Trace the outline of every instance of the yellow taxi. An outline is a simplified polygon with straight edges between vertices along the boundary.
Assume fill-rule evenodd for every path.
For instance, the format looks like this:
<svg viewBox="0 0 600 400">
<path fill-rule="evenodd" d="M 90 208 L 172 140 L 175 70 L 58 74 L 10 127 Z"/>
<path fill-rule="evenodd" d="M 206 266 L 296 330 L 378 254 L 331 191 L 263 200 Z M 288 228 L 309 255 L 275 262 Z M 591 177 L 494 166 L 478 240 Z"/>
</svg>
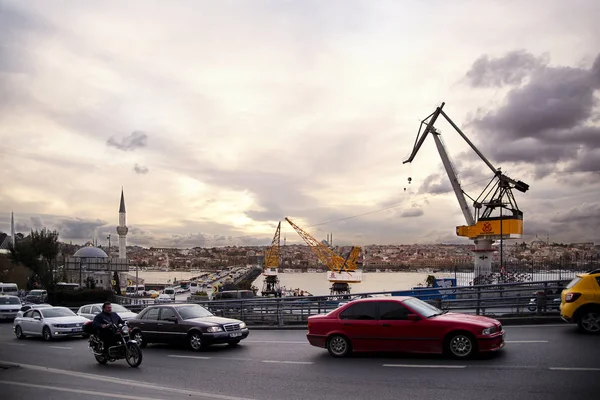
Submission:
<svg viewBox="0 0 600 400">
<path fill-rule="evenodd" d="M 577 323 L 581 330 L 588 333 L 600 334 L 600 269 L 596 269 L 586 273 L 578 274 L 565 288 L 561 294 L 561 301 L 560 308 L 561 318 L 567 322 L 572 323 Z"/>
</svg>

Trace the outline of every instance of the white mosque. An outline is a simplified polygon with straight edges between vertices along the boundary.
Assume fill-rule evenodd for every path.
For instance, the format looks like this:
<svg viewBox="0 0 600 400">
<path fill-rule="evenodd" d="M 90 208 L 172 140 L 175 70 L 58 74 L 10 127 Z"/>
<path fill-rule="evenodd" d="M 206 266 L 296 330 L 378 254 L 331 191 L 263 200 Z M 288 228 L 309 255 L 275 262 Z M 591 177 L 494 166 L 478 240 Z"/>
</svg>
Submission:
<svg viewBox="0 0 600 400">
<path fill-rule="evenodd" d="M 71 257 L 66 258 L 65 265 L 69 281 L 85 286 L 86 281 L 90 276 L 95 282 L 97 287 L 108 289 L 112 287 L 114 272 L 118 272 L 121 286 L 128 281 L 128 262 L 126 252 L 126 238 L 128 231 L 126 224 L 126 210 L 125 206 L 124 193 L 122 188 L 119 211 L 119 225 L 115 228 L 119 237 L 119 258 L 110 258 L 105 251 L 100 248 L 94 246 L 91 242 L 81 248 Z M 143 283 L 142 279 L 139 284 Z"/>
</svg>

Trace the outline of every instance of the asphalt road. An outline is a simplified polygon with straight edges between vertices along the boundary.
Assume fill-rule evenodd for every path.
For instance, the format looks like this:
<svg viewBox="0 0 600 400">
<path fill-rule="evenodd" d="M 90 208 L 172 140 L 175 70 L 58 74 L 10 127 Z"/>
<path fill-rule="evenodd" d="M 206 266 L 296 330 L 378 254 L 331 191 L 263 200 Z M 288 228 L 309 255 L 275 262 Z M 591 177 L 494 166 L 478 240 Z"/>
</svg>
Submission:
<svg viewBox="0 0 600 400">
<path fill-rule="evenodd" d="M 185 348 L 153 345 L 144 349 L 142 365 L 137 369 L 130 368 L 124 360 L 103 366 L 96 363 L 84 339 L 65 339 L 47 343 L 37 339 L 16 340 L 10 323 L 0 323 L 0 391 L 6 399 L 34 398 L 65 399 L 191 399 L 320 399 L 437 399 L 475 399 L 544 400 L 557 399 L 598 400 L 600 390 L 600 337 L 579 334 L 573 325 L 505 326 L 507 345 L 501 352 L 469 361 L 457 361 L 438 356 L 384 355 L 375 354 L 359 355 L 346 359 L 334 359 L 323 349 L 314 348 L 307 344 L 304 331 L 254 331 L 238 348 L 216 347 L 197 353 Z"/>
</svg>

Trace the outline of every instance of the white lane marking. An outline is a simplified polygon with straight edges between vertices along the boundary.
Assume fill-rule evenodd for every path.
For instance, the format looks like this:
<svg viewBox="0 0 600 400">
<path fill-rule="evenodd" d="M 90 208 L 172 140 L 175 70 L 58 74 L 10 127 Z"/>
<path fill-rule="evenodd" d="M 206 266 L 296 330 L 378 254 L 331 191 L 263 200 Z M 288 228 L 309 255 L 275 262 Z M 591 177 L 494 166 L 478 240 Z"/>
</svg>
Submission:
<svg viewBox="0 0 600 400">
<path fill-rule="evenodd" d="M 548 369 L 555 371 L 600 371 L 600 368 L 590 368 L 572 367 L 551 367 Z"/>
<path fill-rule="evenodd" d="M 466 368 L 466 365 L 428 365 L 408 364 L 383 364 L 383 367 L 390 367 L 411 368 L 438 368 L 457 369 L 461 369 Z"/>
<path fill-rule="evenodd" d="M 248 358 L 244 358 L 226 357 L 212 357 L 210 358 L 217 359 L 229 360 L 236 361 L 252 361 L 252 359 Z"/>
<path fill-rule="evenodd" d="M 43 389 L 82 394 L 100 396 L 110 398 L 116 398 L 132 400 L 159 400 L 155 398 L 150 398 L 145 396 L 141 397 L 129 395 L 113 393 L 102 392 L 68 388 L 64 387 L 51 386 L 28 383 L 9 381 L 0 381 L 0 384 L 4 384 Z"/>
<path fill-rule="evenodd" d="M 50 348 L 61 349 L 73 349 L 72 347 L 56 346 L 49 346 Z"/>
<path fill-rule="evenodd" d="M 42 366 L 18 363 L 0 360 L 0 363 L 19 367 L 25 369 L 66 375 L 81 378 L 129 386 L 145 388 L 152 390 L 163 391 L 171 393 L 176 393 L 185 394 L 191 396 L 196 396 L 205 397 L 209 399 L 232 400 L 252 400 L 254 399 L 231 396 L 217 394 L 205 392 L 162 386 L 147 382 L 123 379 L 110 376 L 96 375 L 92 374 L 46 367 Z"/>
<path fill-rule="evenodd" d="M 177 355 L 168 355 L 168 357 L 177 358 L 197 359 L 202 359 L 206 360 L 211 359 L 211 357 L 199 356 L 195 356 Z"/>
<path fill-rule="evenodd" d="M 263 363 L 271 363 L 290 364 L 301 364 L 308 365 L 313 364 L 313 362 L 297 361 L 286 361 L 268 360 L 262 360 Z"/>
<path fill-rule="evenodd" d="M 266 341 L 256 340 L 245 340 L 244 343 L 262 343 L 275 344 L 279 343 L 284 344 L 309 344 L 309 342 L 307 341 L 278 341 L 272 340 L 274 341 L 270 341 L 264 340 Z"/>
<path fill-rule="evenodd" d="M 547 340 L 518 340 L 514 341 L 505 341 L 505 343 L 549 343 L 549 341 Z"/>
</svg>

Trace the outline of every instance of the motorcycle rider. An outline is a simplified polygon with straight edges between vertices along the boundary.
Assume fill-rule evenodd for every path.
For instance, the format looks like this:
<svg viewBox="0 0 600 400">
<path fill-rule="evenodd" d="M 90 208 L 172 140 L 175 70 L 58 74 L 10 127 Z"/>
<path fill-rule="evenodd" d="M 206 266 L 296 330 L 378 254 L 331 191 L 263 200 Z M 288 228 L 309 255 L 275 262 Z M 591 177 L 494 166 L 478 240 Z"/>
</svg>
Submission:
<svg viewBox="0 0 600 400">
<path fill-rule="evenodd" d="M 102 312 L 96 315 L 93 321 L 93 326 L 98 333 L 99 338 L 103 342 L 104 352 L 107 353 L 116 333 L 112 329 L 112 325 L 109 323 L 114 323 L 115 325 L 124 324 L 124 322 L 117 313 L 112 312 L 112 307 L 110 302 L 105 302 L 102 306 Z"/>
</svg>

